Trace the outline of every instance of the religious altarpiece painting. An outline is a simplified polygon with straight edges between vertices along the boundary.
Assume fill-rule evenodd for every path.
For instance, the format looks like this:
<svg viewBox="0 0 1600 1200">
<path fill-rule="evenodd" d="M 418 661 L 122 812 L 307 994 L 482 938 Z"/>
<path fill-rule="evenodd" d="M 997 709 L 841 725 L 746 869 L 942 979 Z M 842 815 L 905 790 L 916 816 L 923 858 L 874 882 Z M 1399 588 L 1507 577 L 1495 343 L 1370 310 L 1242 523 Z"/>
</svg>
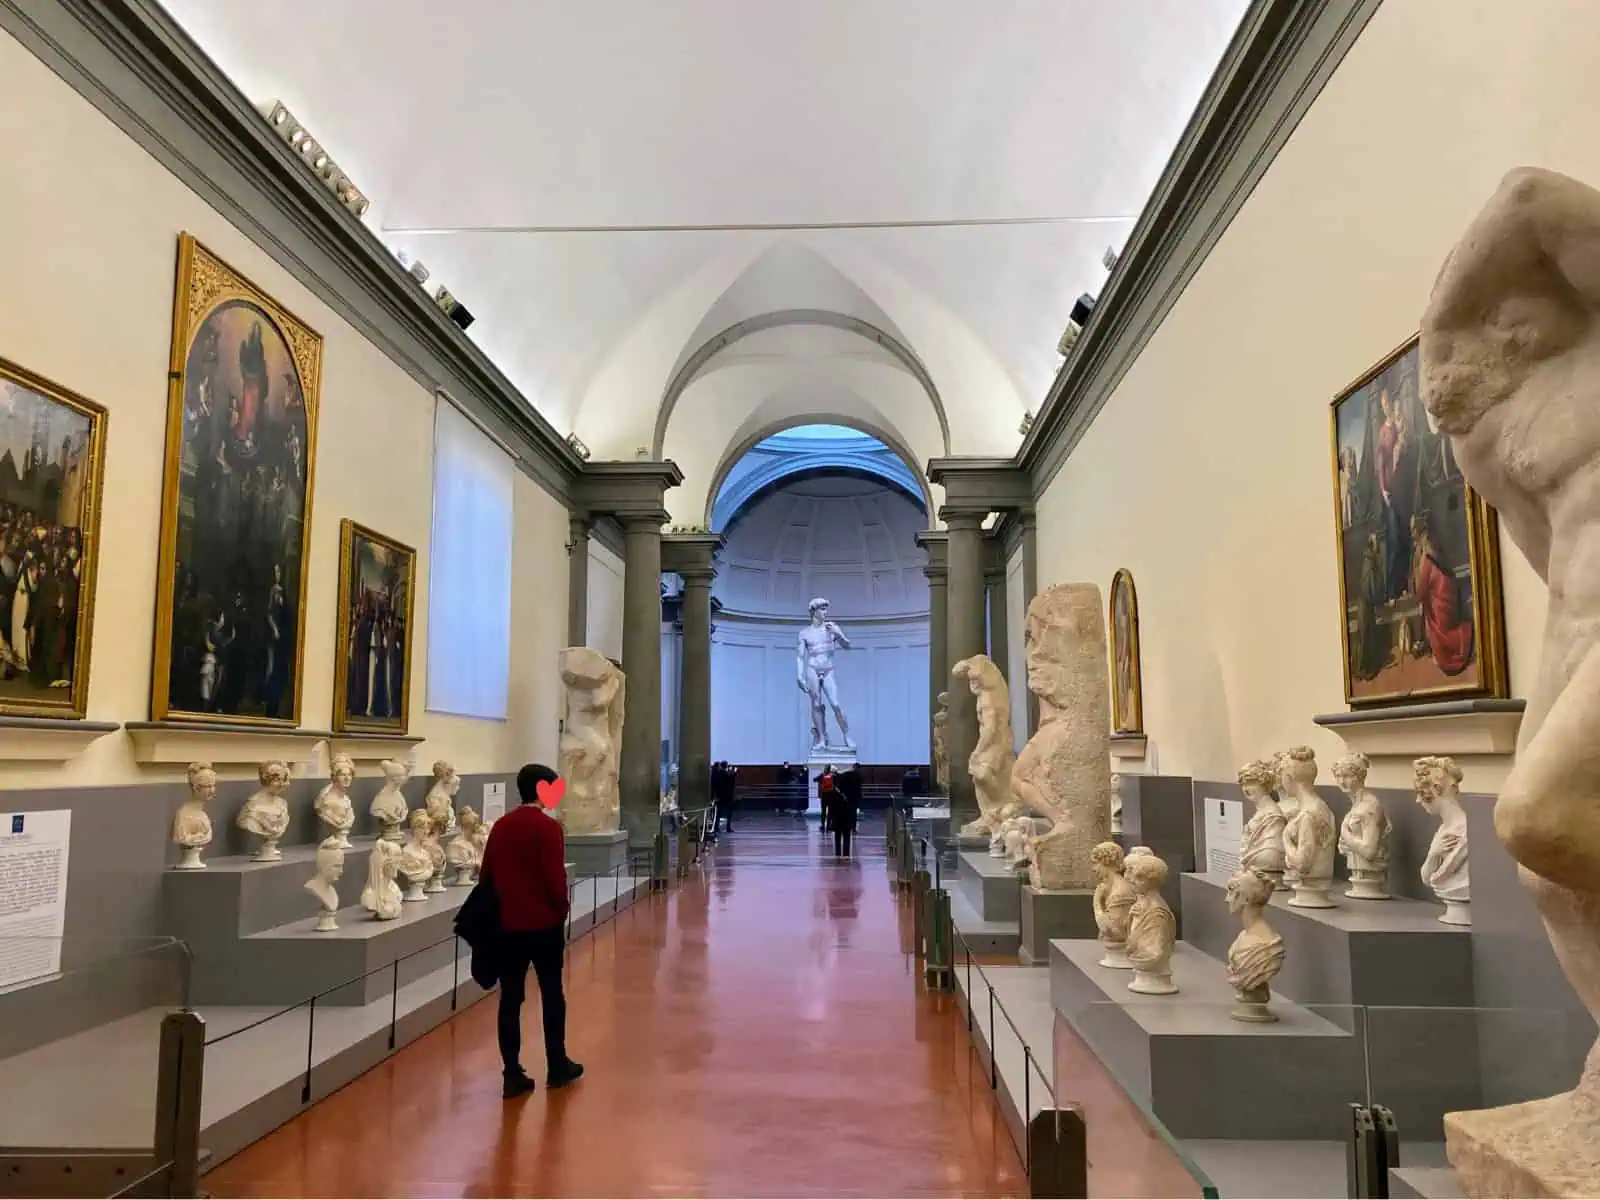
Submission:
<svg viewBox="0 0 1600 1200">
<path fill-rule="evenodd" d="M 1332 402 L 1332 446 L 1346 700 L 1352 705 L 1506 694 L 1507 676 L 1496 515 L 1464 481 L 1447 437 L 1433 428 L 1420 399 L 1418 345 L 1415 336 L 1347 388 Z"/>
<path fill-rule="evenodd" d="M 82 718 L 86 712 L 96 564 L 98 559 L 106 413 L 102 407 L 12 363 L 0 359 L 0 715 Z"/>
<path fill-rule="evenodd" d="M 171 361 L 151 717 L 293 726 L 299 723 L 312 486 L 323 347 L 320 336 L 185 233 L 180 241 Z"/>
<path fill-rule="evenodd" d="M 1109 622 L 1111 644 L 1113 733 L 1125 735 L 1140 735 L 1144 733 L 1142 714 L 1142 691 L 1137 594 L 1131 572 L 1126 569 L 1118 569 L 1110 587 Z"/>
<path fill-rule="evenodd" d="M 346 518 L 341 524 L 340 574 L 333 731 L 404 733 L 408 728 L 411 659 L 410 654 L 416 562 L 416 551 Z"/>
</svg>

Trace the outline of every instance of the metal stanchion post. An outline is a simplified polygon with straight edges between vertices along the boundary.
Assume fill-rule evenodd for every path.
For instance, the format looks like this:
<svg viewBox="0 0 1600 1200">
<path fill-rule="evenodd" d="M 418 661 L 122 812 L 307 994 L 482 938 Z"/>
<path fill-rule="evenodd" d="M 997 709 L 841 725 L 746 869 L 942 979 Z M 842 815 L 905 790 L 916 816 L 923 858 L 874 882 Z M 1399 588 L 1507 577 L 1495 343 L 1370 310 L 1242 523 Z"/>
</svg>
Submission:
<svg viewBox="0 0 1600 1200">
<path fill-rule="evenodd" d="M 167 1171 L 165 1196 L 190 1198 L 199 1196 L 200 1135 L 205 1045 L 204 1020 L 192 1011 L 168 1013 L 161 1025 L 153 1156 L 157 1169 Z"/>
<path fill-rule="evenodd" d="M 952 984 L 951 944 L 953 931 L 951 921 L 949 894 L 942 889 L 930 890 L 929 948 L 925 962 L 925 981 L 941 990 L 947 990 Z"/>
</svg>

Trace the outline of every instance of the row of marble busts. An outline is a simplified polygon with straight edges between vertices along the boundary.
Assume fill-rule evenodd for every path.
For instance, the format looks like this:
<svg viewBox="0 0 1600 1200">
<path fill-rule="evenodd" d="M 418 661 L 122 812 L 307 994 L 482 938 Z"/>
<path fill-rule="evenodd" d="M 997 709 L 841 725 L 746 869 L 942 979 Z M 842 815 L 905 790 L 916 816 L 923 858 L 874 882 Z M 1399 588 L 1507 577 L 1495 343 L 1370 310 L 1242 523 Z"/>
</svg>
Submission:
<svg viewBox="0 0 1600 1200">
<path fill-rule="evenodd" d="M 1344 857 L 1350 883 L 1343 896 L 1350 899 L 1379 901 L 1391 899 L 1387 886 L 1392 825 L 1379 797 L 1365 785 L 1371 763 L 1359 752 L 1338 759 L 1333 766 L 1334 780 L 1351 802 L 1347 813 L 1336 829 L 1331 810 L 1315 789 L 1318 766 L 1313 750 L 1303 746 L 1279 753 L 1273 760 L 1254 760 L 1241 767 L 1236 778 L 1254 810 L 1244 827 L 1239 857 L 1241 867 L 1269 879 L 1276 889 L 1292 891 L 1289 907 L 1336 908 L 1331 895 L 1336 853 Z M 1441 820 L 1420 873 L 1423 882 L 1445 906 L 1442 923 L 1470 925 L 1466 819 L 1458 798 L 1464 774 L 1451 757 L 1427 756 L 1413 761 L 1416 802 Z"/>
</svg>

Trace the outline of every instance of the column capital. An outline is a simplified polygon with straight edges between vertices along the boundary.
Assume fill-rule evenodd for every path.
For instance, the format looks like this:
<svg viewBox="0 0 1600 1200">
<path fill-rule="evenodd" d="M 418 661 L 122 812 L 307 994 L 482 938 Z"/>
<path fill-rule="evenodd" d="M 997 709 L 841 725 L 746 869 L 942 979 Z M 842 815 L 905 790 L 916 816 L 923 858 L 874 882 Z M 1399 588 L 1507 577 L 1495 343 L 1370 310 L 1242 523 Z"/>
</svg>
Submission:
<svg viewBox="0 0 1600 1200">
<path fill-rule="evenodd" d="M 692 575 L 704 574 L 708 583 L 715 573 L 715 556 L 725 543 L 722 534 L 707 532 L 676 532 L 662 535 L 662 569 L 683 576 L 687 584 Z"/>
<path fill-rule="evenodd" d="M 569 514 L 569 538 L 565 546 L 569 557 L 578 552 L 581 548 L 585 548 L 590 536 L 591 520 L 587 515 Z"/>
<path fill-rule="evenodd" d="M 654 520 L 657 529 L 669 520 L 664 504 L 665 491 L 683 482 L 683 473 L 673 461 L 634 460 L 587 462 L 575 483 L 574 490 L 581 506 L 591 515 L 607 514 L 614 517 L 627 528 L 632 521 Z"/>
<path fill-rule="evenodd" d="M 651 511 L 644 511 L 614 514 L 625 534 L 652 532 L 659 535 L 661 527 L 670 519 L 670 515 L 664 508 Z"/>
<path fill-rule="evenodd" d="M 992 510 L 986 507 L 981 509 L 972 509 L 946 504 L 939 509 L 939 516 L 944 522 L 948 531 L 952 533 L 981 533 L 984 522 Z"/>
<path fill-rule="evenodd" d="M 1032 473 L 1017 466 L 1011 458 L 941 457 L 929 460 L 928 479 L 945 490 L 945 506 L 955 512 L 1002 511 L 1031 505 L 1033 501 Z"/>
<path fill-rule="evenodd" d="M 916 533 L 914 541 L 928 555 L 923 570 L 928 579 L 937 585 L 943 584 L 948 574 L 948 530 L 927 530 Z"/>
</svg>

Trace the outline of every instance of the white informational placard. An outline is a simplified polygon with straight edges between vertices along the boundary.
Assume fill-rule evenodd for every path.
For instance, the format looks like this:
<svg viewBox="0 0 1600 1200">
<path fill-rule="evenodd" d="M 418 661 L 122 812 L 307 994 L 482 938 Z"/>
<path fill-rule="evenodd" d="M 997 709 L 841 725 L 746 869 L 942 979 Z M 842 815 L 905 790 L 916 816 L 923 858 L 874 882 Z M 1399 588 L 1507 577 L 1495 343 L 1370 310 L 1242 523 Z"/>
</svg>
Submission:
<svg viewBox="0 0 1600 1200">
<path fill-rule="evenodd" d="M 71 810 L 0 814 L 0 989 L 55 975 L 60 969 L 66 900 Z"/>
<path fill-rule="evenodd" d="M 1238 871 L 1244 824 L 1244 802 L 1236 800 L 1221 800 L 1208 798 L 1204 802 L 1205 813 L 1204 828 L 1207 853 L 1206 871 L 1230 876 Z"/>
<path fill-rule="evenodd" d="M 482 816 L 486 823 L 504 816 L 506 809 L 506 784 L 501 781 L 483 784 Z"/>
</svg>

